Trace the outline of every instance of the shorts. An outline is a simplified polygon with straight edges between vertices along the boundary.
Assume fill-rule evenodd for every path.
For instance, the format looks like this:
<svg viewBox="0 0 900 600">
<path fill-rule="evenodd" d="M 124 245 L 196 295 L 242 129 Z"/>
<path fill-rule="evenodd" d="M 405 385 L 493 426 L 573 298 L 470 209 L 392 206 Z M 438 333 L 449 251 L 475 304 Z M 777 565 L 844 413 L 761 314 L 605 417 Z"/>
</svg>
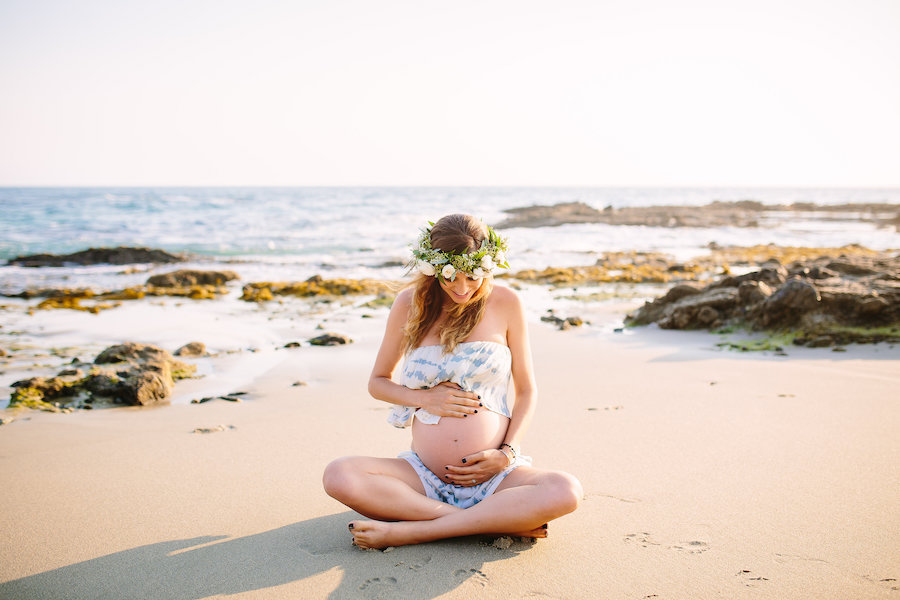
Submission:
<svg viewBox="0 0 900 600">
<path fill-rule="evenodd" d="M 405 451 L 397 456 L 405 460 L 414 468 L 422 483 L 427 497 L 464 509 L 473 506 L 495 492 L 500 483 L 515 469 L 523 465 L 530 465 L 532 462 L 530 457 L 518 456 L 511 465 L 490 479 L 480 484 L 472 486 L 458 486 L 443 481 L 428 468 L 424 464 L 416 453 L 412 451 Z"/>
</svg>

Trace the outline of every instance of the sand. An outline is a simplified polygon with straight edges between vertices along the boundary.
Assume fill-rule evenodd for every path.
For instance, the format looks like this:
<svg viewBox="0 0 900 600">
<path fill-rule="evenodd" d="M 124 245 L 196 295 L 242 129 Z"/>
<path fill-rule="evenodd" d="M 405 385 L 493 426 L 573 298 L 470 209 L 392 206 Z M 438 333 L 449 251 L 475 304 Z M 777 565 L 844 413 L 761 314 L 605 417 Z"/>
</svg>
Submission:
<svg viewBox="0 0 900 600">
<path fill-rule="evenodd" d="M 408 446 L 408 434 L 385 423 L 387 406 L 367 396 L 366 383 L 384 318 L 366 319 L 351 346 L 270 352 L 264 369 L 255 363 L 244 401 L 57 414 L 26 413 L 0 431 L 0 598 L 404 598 L 900 598 L 900 413 L 900 349 L 886 346 L 852 347 L 843 354 L 824 349 L 789 349 L 790 357 L 718 351 L 712 334 L 645 329 L 624 333 L 595 328 L 558 331 L 536 321 L 530 326 L 541 402 L 524 448 L 538 466 L 570 471 L 583 481 L 586 496 L 579 510 L 550 524 L 550 538 L 533 543 L 491 543 L 493 538 L 464 538 L 376 552 L 352 548 L 345 524 L 357 516 L 323 493 L 320 474 L 331 459 L 346 454 L 394 455 Z M 192 394 L 190 381 L 177 384 L 176 395 Z M 192 430 L 221 426 L 221 431 L 200 435 Z"/>
</svg>

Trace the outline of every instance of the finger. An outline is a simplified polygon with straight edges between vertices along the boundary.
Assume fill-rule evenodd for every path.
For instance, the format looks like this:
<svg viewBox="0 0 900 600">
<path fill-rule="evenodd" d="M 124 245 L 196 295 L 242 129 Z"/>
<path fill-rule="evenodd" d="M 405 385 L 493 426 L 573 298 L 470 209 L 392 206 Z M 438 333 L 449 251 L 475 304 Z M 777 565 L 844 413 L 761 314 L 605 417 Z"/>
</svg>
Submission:
<svg viewBox="0 0 900 600">
<path fill-rule="evenodd" d="M 476 453 L 471 454 L 462 458 L 461 462 L 468 465 L 480 462 L 486 459 L 487 455 L 486 451 L 481 451 Z"/>
<path fill-rule="evenodd" d="M 469 486 L 476 485 L 482 481 L 483 479 L 479 477 L 469 475 L 464 477 L 460 476 L 448 476 L 444 478 L 447 482 L 454 485 L 463 486 Z"/>
<path fill-rule="evenodd" d="M 481 470 L 479 467 L 469 466 L 459 466 L 449 465 L 445 467 L 445 474 L 448 474 L 454 477 L 468 477 L 470 478 L 477 475 Z"/>
<path fill-rule="evenodd" d="M 482 406 L 481 397 L 478 393 L 465 390 L 459 388 L 452 394 L 456 397 L 464 401 L 466 405 L 473 406 Z"/>
<path fill-rule="evenodd" d="M 458 411 L 468 414 L 473 414 L 478 413 L 481 408 L 481 403 L 470 399 L 458 397 L 454 397 L 452 401 Z"/>
</svg>

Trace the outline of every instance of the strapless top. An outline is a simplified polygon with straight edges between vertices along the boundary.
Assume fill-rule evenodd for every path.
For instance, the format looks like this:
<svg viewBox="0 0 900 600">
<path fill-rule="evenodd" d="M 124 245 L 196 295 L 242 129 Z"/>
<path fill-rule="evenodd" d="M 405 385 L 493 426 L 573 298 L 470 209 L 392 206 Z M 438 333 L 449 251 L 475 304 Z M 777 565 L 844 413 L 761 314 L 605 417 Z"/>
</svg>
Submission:
<svg viewBox="0 0 900 600">
<path fill-rule="evenodd" d="M 410 351 L 406 358 L 399 383 L 409 389 L 429 389 L 444 381 L 455 383 L 464 390 L 480 394 L 483 407 L 509 418 L 511 413 L 507 403 L 507 398 L 511 369 L 511 354 L 509 348 L 501 343 L 488 341 L 460 342 L 451 352 L 444 354 L 442 345 L 421 346 Z M 388 423 L 401 428 L 410 426 L 414 417 L 427 424 L 437 424 L 441 416 L 434 415 L 421 408 L 394 405 L 388 418 Z"/>
</svg>

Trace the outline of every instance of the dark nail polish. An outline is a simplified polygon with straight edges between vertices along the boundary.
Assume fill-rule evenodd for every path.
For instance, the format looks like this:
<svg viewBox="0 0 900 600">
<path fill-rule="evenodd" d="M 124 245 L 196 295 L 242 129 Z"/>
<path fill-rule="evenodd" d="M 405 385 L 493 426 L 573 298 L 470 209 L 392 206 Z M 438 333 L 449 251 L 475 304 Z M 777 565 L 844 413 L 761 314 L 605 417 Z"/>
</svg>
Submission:
<svg viewBox="0 0 900 600">
<path fill-rule="evenodd" d="M 469 414 L 464 414 L 464 417 L 467 417 L 468 415 Z"/>
<path fill-rule="evenodd" d="M 481 400 L 481 396 L 479 395 L 478 394 L 478 399 Z"/>
<path fill-rule="evenodd" d="M 464 458 L 460 461 L 464 464 L 466 464 L 467 460 Z"/>
<path fill-rule="evenodd" d="M 541 525 L 542 529 L 548 529 L 548 524 L 544 523 L 546 524 Z"/>
<path fill-rule="evenodd" d="M 445 470 L 449 470 L 450 469 L 446 466 L 445 465 Z"/>
<path fill-rule="evenodd" d="M 479 402 L 479 406 L 482 407 L 483 407 L 483 403 Z"/>
<path fill-rule="evenodd" d="M 478 413 L 478 410 L 476 409 L 475 408 L 474 413 Z"/>
<path fill-rule="evenodd" d="M 354 527 L 355 526 L 351 523 L 349 524 L 348 525 L 348 529 L 352 530 Z"/>
</svg>

